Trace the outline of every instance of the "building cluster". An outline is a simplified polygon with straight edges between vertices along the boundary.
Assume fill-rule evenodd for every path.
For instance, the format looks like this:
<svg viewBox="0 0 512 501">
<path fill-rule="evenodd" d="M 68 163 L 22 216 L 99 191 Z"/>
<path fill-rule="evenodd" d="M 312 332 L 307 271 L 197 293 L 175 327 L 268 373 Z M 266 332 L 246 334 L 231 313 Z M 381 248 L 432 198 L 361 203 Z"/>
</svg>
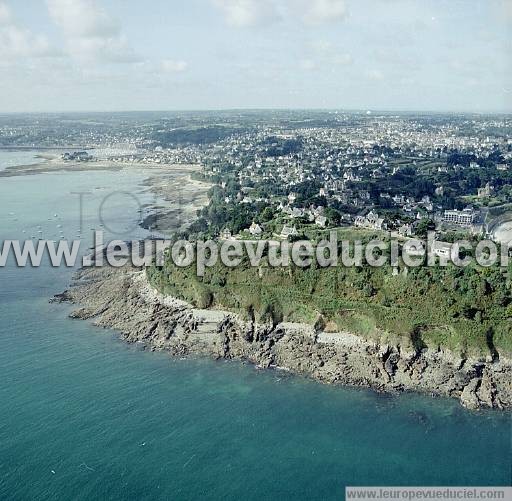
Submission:
<svg viewBox="0 0 512 501">
<path fill-rule="evenodd" d="M 475 233 L 481 231 L 482 212 L 478 206 L 457 209 L 453 207 L 465 194 L 453 188 L 452 181 L 485 170 L 489 164 L 501 172 L 507 172 L 512 159 L 512 141 L 505 134 L 493 135 L 487 129 L 495 130 L 504 124 L 494 119 L 436 120 L 419 117 L 373 116 L 348 120 L 336 127 L 266 127 L 229 137 L 202 151 L 201 158 L 204 176 L 214 182 L 230 175 L 243 187 L 237 195 L 226 198 L 226 203 L 249 204 L 261 202 L 274 207 L 291 221 L 302 218 L 322 228 L 340 224 L 375 230 L 400 230 L 412 236 L 421 220 L 431 220 L 439 229 L 467 229 Z M 491 198 L 496 191 L 492 182 L 472 189 L 477 201 Z M 319 213 L 316 206 L 335 208 L 340 214 L 336 223 Z M 412 172 L 430 183 L 423 188 L 414 183 L 401 182 Z M 314 187 L 315 192 L 304 194 L 304 187 Z M 502 161 L 496 163 L 492 160 L 498 152 Z M 311 198 L 317 199 L 312 206 Z"/>
<path fill-rule="evenodd" d="M 240 208 L 241 213 L 251 207 L 270 207 L 282 226 L 279 234 L 287 238 L 304 226 L 320 229 L 342 226 L 350 226 L 370 230 L 389 230 L 412 236 L 425 221 L 432 222 L 438 230 L 460 229 L 478 233 L 487 208 L 509 201 L 512 194 L 512 158 L 511 119 L 494 116 L 347 113 L 336 111 L 314 112 L 300 111 L 262 112 L 250 113 L 202 113 L 198 112 L 159 114 L 154 113 L 81 115 L 60 117 L 23 115 L 7 121 L 0 119 L 0 147 L 42 147 L 67 149 L 62 158 L 67 161 L 107 160 L 116 163 L 139 164 L 200 164 L 202 177 L 225 190 L 222 203 Z M 265 225 L 256 217 L 244 229 L 254 238 L 265 233 Z"/>
<path fill-rule="evenodd" d="M 69 161 L 86 162 L 92 160 L 94 157 L 86 151 L 77 151 L 70 153 L 71 152 L 66 152 L 62 154 L 61 158 L 65 161 Z"/>
</svg>

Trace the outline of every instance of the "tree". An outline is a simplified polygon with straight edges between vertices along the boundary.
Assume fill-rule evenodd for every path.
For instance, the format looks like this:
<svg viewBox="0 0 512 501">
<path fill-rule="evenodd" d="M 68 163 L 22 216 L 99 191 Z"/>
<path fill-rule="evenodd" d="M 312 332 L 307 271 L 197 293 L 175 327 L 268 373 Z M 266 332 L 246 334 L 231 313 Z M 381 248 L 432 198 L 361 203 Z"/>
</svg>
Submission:
<svg viewBox="0 0 512 501">
<path fill-rule="evenodd" d="M 415 231 L 418 236 L 423 237 L 427 237 L 427 233 L 430 231 L 435 229 L 435 224 L 433 220 L 429 219 L 422 219 L 418 224 Z"/>
</svg>

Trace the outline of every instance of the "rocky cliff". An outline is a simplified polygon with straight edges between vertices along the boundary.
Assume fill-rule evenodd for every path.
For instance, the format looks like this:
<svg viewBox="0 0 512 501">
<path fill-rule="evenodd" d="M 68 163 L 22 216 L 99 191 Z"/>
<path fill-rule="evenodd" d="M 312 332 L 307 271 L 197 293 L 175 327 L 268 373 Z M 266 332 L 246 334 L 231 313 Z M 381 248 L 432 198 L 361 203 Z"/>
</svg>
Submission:
<svg viewBox="0 0 512 501">
<path fill-rule="evenodd" d="M 151 349 L 168 351 L 175 355 L 197 354 L 229 359 L 244 359 L 265 368 L 277 368 L 307 375 L 324 382 L 370 387 L 380 391 L 419 391 L 435 395 L 456 397 L 468 408 L 490 407 L 503 409 L 512 407 L 512 361 L 463 359 L 448 352 L 389 345 L 366 340 L 347 332 L 323 332 L 321 328 L 302 324 L 282 323 L 275 325 L 241 321 L 237 315 L 225 311 L 196 309 L 182 301 L 161 295 L 148 284 L 144 271 L 129 269 L 102 269 L 88 268 L 77 273 L 76 281 L 70 289 L 54 298 L 58 301 L 68 301 L 80 306 L 70 315 L 75 318 L 94 319 L 94 324 L 119 330 L 127 342 L 141 342 Z"/>
</svg>

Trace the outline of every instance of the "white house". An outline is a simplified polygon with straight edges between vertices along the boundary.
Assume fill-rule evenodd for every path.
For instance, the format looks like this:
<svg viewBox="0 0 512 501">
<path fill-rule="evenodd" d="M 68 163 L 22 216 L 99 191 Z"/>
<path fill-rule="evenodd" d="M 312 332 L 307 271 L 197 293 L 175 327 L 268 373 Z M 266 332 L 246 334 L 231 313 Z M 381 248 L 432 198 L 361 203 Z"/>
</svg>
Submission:
<svg viewBox="0 0 512 501">
<path fill-rule="evenodd" d="M 249 230 L 250 234 L 254 236 L 260 236 L 263 232 L 263 231 L 259 224 L 253 222 L 250 227 Z"/>
<path fill-rule="evenodd" d="M 370 211 L 366 217 L 362 216 L 356 217 L 354 224 L 357 227 L 380 230 L 386 229 L 386 225 L 384 219 L 379 217 L 377 213 Z"/>
<path fill-rule="evenodd" d="M 296 236 L 299 234 L 294 226 L 292 227 L 285 225 L 284 225 L 280 235 L 281 238 L 286 239 L 292 236 Z"/>
<path fill-rule="evenodd" d="M 220 234 L 220 238 L 224 240 L 228 240 L 232 238 L 232 236 L 231 232 L 228 228 L 224 228 Z"/>
<path fill-rule="evenodd" d="M 432 250 L 433 254 L 439 257 L 444 257 L 448 258 L 450 256 L 451 252 L 452 244 L 447 242 L 438 241 L 434 241 L 432 245 Z"/>
<path fill-rule="evenodd" d="M 321 216 L 317 216 L 315 220 L 315 224 L 321 227 L 325 227 L 327 222 L 327 218 L 325 216 L 319 215 Z"/>
<path fill-rule="evenodd" d="M 412 236 L 413 234 L 413 226 L 410 224 L 404 224 L 398 228 L 398 231 L 399 235 L 404 236 Z"/>
</svg>

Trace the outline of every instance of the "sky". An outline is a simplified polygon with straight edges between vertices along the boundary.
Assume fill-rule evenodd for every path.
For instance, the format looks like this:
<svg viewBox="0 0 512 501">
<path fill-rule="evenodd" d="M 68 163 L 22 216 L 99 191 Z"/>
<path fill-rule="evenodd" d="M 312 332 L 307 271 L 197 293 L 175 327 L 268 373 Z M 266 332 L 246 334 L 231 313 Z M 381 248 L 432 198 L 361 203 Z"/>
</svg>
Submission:
<svg viewBox="0 0 512 501">
<path fill-rule="evenodd" d="M 233 108 L 318 108 L 378 110 L 512 112 L 512 0 L 107 0 L 0 0 L 0 112 L 31 112 L 228 109 Z"/>
</svg>

